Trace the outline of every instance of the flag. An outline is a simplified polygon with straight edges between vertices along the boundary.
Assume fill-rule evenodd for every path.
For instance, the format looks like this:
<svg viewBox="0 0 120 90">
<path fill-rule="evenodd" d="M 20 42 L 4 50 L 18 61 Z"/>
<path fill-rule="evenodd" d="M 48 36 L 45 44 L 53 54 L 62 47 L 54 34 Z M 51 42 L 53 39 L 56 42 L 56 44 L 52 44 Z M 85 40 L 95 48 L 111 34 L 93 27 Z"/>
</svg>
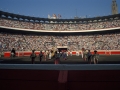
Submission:
<svg viewBox="0 0 120 90">
<path fill-rule="evenodd" d="M 60 13 L 59 15 L 58 13 L 58 19 L 62 18 L 61 17 Z"/>
<path fill-rule="evenodd" d="M 53 14 L 53 17 L 55 17 L 55 14 Z"/>
<path fill-rule="evenodd" d="M 53 19 L 56 19 L 57 17 L 57 15 L 55 14 L 53 14 Z"/>
<path fill-rule="evenodd" d="M 49 14 L 48 15 L 48 19 L 50 19 L 51 18 Z"/>
<path fill-rule="evenodd" d="M 57 18 L 57 16 L 58 15 L 54 14 L 54 17 Z"/>
</svg>

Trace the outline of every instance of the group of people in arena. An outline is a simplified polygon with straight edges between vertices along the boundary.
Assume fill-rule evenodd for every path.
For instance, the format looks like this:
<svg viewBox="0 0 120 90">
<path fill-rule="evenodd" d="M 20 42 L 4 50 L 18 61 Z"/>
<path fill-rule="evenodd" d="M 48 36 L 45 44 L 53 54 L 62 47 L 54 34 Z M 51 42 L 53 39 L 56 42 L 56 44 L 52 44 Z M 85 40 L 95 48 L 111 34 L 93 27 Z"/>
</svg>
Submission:
<svg viewBox="0 0 120 90">
<path fill-rule="evenodd" d="M 60 51 L 62 52 L 52 49 L 44 52 L 40 51 L 39 55 L 38 55 L 40 63 L 41 63 L 41 62 L 44 58 L 44 61 L 51 60 L 51 59 L 54 60 L 55 64 L 59 64 L 60 62 L 61 57 L 63 60 L 67 60 L 67 55 L 66 51 Z M 37 56 L 35 53 L 35 50 L 32 50 L 32 52 L 30 56 L 32 63 L 33 65 L 35 62 L 35 60 Z"/>
<path fill-rule="evenodd" d="M 64 51 L 60 52 L 61 51 L 55 51 L 51 50 L 50 53 L 48 50 L 47 54 L 45 50 L 45 52 L 40 51 L 39 55 L 38 55 L 40 62 L 40 64 L 42 60 L 44 57 L 45 62 L 47 60 L 53 59 L 55 63 L 55 64 L 59 64 L 62 57 L 63 60 L 67 60 L 67 55 L 68 57 L 67 53 L 68 55 L 67 51 L 62 50 Z M 88 62 L 90 65 L 93 59 L 94 64 L 97 64 L 98 63 L 99 55 L 96 50 L 95 50 L 93 54 L 89 51 L 91 50 L 88 50 L 82 49 L 82 53 L 81 53 L 83 60 Z M 35 53 L 35 50 L 32 50 L 32 55 L 31 53 L 30 57 L 33 65 L 35 63 L 35 59 L 37 56 Z M 71 55 L 70 52 L 69 55 Z"/>
<path fill-rule="evenodd" d="M 50 50 L 42 52 L 42 49 L 40 52 L 38 56 L 39 58 L 40 64 L 41 62 L 44 58 L 44 61 L 53 59 L 55 62 L 55 64 L 59 64 L 60 62 L 61 57 L 63 60 L 67 60 L 67 56 L 69 56 L 69 55 L 72 56 L 72 54 L 71 52 L 68 54 L 68 51 L 64 50 L 60 51 L 54 49 L 56 48 L 53 49 L 53 48 Z M 95 65 L 96 64 L 98 63 L 99 55 L 96 50 L 95 50 L 93 54 L 89 51 L 91 50 L 87 50 L 84 48 L 82 48 L 81 53 L 81 55 L 84 61 L 88 61 L 88 62 L 90 65 L 93 59 Z M 33 65 L 35 62 L 35 60 L 37 56 L 35 53 L 35 50 L 32 50 L 32 52 L 30 56 L 30 57 Z M 11 53 L 11 57 L 15 57 L 16 56 L 16 52 L 15 48 L 12 48 Z M 79 55 L 76 51 L 76 56 L 80 56 Z"/>
<path fill-rule="evenodd" d="M 88 61 L 88 62 L 90 65 L 93 59 L 94 64 L 97 64 L 98 63 L 99 55 L 97 52 L 97 49 L 96 51 L 95 49 L 93 54 L 89 51 L 91 50 L 87 50 L 83 48 L 82 49 L 82 53 L 81 54 L 84 61 Z"/>
<path fill-rule="evenodd" d="M 23 21 L 15 20 L 10 19 L 12 20 L 8 19 L 0 18 L 0 26 L 3 26 L 15 28 L 27 29 L 38 30 L 49 30 L 60 31 L 64 31 L 68 30 L 66 31 L 73 30 L 91 30 L 100 29 L 113 28 L 120 27 L 120 21 L 119 19 L 115 20 L 103 21 L 91 22 L 85 23 L 87 22 L 83 23 L 85 22 L 81 23 L 77 23 L 79 24 L 73 22 L 71 23 L 36 23 L 25 21 L 27 22 Z"/>
</svg>

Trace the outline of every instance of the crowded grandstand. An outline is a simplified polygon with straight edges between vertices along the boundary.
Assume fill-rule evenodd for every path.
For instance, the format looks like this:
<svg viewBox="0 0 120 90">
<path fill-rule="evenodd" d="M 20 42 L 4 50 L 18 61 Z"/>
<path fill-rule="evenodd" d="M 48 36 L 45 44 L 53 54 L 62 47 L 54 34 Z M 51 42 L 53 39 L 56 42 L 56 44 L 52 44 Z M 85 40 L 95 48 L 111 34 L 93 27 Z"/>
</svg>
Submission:
<svg viewBox="0 0 120 90">
<path fill-rule="evenodd" d="M 45 36 L 41 35 L 28 35 L 16 34 L 4 33 L 0 33 L 0 38 L 1 38 L 0 40 L 1 46 L 4 52 L 5 51 L 10 51 L 12 47 L 16 48 L 17 51 L 31 51 L 33 49 L 38 50 L 38 51 L 42 49 L 44 50 L 48 50 L 52 48 L 52 47 L 61 46 L 67 46 L 70 51 L 77 51 L 84 47 L 84 48 L 92 50 L 120 50 L 120 33 L 105 34 L 101 35 L 103 34 L 95 35 L 74 35 L 76 36 L 71 35 L 67 36 L 68 35 L 64 36 L 52 36 L 54 35 L 50 36 L 44 35 Z"/>
<path fill-rule="evenodd" d="M 1 29 L 0 36 L 0 46 L 2 51 L 10 51 L 13 47 L 18 51 L 30 51 L 33 49 L 37 50 L 38 51 L 42 49 L 43 50 L 48 50 L 52 48 L 52 47 L 63 46 L 67 46 L 68 50 L 71 51 L 77 51 L 82 49 L 80 48 L 84 48 L 92 50 L 120 50 L 120 35 L 119 31 L 120 25 L 120 14 L 113 15 L 100 17 L 91 18 L 77 19 L 53 19 L 41 18 L 31 17 L 13 14 L 11 13 L 0 11 L 0 25 Z M 8 33 L 12 31 L 17 33 Z M 26 35 L 24 32 L 21 31 L 26 31 L 27 33 Z M 71 30 L 73 33 L 68 34 Z M 38 32 L 36 33 L 28 33 L 31 32 Z M 45 34 L 44 35 L 41 33 L 45 32 Z M 93 34 L 93 31 L 97 33 Z M 81 31 L 85 33 L 84 34 L 82 33 L 81 32 Z M 49 31 L 51 31 L 50 35 L 49 32 Z M 117 32 L 115 31 L 116 29 L 117 31 Z M 63 32 L 66 31 L 66 33 Z M 110 32 L 111 30 L 112 32 L 112 33 Z M 90 32 L 92 33 L 87 33 Z"/>
</svg>

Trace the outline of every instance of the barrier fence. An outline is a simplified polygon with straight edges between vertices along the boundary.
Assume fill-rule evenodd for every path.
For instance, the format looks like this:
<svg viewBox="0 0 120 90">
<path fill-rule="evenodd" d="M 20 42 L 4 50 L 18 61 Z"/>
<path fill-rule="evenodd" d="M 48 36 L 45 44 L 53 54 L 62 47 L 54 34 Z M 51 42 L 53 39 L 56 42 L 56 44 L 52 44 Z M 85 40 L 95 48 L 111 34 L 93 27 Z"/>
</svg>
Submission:
<svg viewBox="0 0 120 90">
<path fill-rule="evenodd" d="M 120 50 L 98 50 L 98 54 L 101 55 L 120 55 Z M 16 54 L 16 56 L 20 57 L 23 56 L 31 56 L 29 55 L 33 52 L 29 51 L 17 51 Z M 70 52 L 66 52 L 68 53 L 69 56 L 69 54 L 76 55 L 78 54 L 81 55 L 81 50 L 80 52 L 74 51 Z M 4 57 L 10 57 L 11 53 L 9 50 L 8 52 L 4 52 Z M 40 51 L 35 51 L 36 55 L 39 55 Z M 92 49 L 91 51 L 92 55 L 94 52 Z"/>
</svg>

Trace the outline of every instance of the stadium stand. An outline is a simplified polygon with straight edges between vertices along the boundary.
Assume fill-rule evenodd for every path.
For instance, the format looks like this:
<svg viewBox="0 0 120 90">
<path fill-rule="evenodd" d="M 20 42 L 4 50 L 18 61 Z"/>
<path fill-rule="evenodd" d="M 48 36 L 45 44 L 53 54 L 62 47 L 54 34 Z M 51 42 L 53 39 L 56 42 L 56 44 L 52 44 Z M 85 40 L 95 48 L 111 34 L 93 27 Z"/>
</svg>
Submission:
<svg viewBox="0 0 120 90">
<path fill-rule="evenodd" d="M 76 36 L 72 35 L 68 36 L 69 35 L 63 36 L 52 36 L 54 35 L 49 36 L 45 35 L 46 36 L 38 35 L 29 35 L 31 34 L 27 35 L 21 34 L 3 33 L 0 33 L 0 38 L 1 38 L 0 40 L 1 46 L 4 52 L 5 51 L 10 51 L 12 47 L 16 48 L 17 51 L 30 51 L 34 49 L 39 51 L 39 50 L 43 49 L 41 50 L 48 50 L 52 48 L 52 47 L 61 46 L 68 46 L 68 48 L 70 51 L 74 51 L 81 50 L 82 47 L 83 49 L 83 47 L 87 49 L 94 50 L 120 50 L 120 33 L 101 34 L 93 35 L 74 35 Z"/>
<path fill-rule="evenodd" d="M 26 16 L 20 15 L 15 14 L 2 11 L 0 11 L 0 30 L 1 28 L 0 36 L 1 40 L 0 41 L 0 48 L 2 52 L 9 51 L 14 47 L 16 50 L 17 51 L 30 51 L 34 49 L 38 51 L 42 50 L 41 49 L 45 51 L 51 49 L 52 47 L 63 46 L 67 46 L 67 49 L 70 51 L 78 51 L 82 48 L 90 49 L 91 50 L 120 50 L 120 34 L 119 30 L 120 26 L 120 14 L 113 15 L 107 16 L 90 18 L 76 19 L 55 19 L 39 18 Z M 25 34 L 25 32 L 23 32 L 21 31 L 26 31 L 26 33 L 30 32 L 39 32 L 37 33 Z M 15 33 L 10 33 L 12 32 L 17 32 Z M 69 34 L 67 34 L 71 32 L 73 33 Z M 43 35 L 41 34 L 46 33 Z M 61 33 L 61 35 L 58 34 Z M 109 52 L 110 54 L 112 53 L 110 52 Z M 87 33 L 90 32 L 92 33 Z M 37 34 L 40 33 L 39 35 Z M 107 53 L 106 51 L 104 52 Z"/>
<path fill-rule="evenodd" d="M 41 30 L 44 31 L 54 31 L 52 32 L 59 31 L 83 31 L 83 33 L 86 29 L 87 31 L 94 30 L 104 30 L 104 29 L 106 30 L 113 29 L 117 28 L 118 30 L 120 27 L 120 14 L 113 15 L 109 16 L 99 17 L 92 18 L 76 19 L 55 19 L 39 18 L 31 17 L 19 15 L 14 14 L 6 12 L 0 11 L 0 26 L 5 28 L 20 29 L 39 31 Z"/>
<path fill-rule="evenodd" d="M 32 23 L 34 22 L 21 21 L 17 20 L 19 21 L 7 19 L 2 19 L 1 17 L 0 22 L 0 26 L 3 26 L 13 28 L 27 29 L 40 30 L 45 30 L 60 31 L 68 31 L 72 30 L 76 31 L 83 30 L 89 30 L 102 29 L 115 28 L 120 27 L 120 21 L 119 19 L 115 20 L 106 21 L 96 22 L 88 23 L 90 22 L 84 23 L 34 23 L 36 22 Z"/>
</svg>

